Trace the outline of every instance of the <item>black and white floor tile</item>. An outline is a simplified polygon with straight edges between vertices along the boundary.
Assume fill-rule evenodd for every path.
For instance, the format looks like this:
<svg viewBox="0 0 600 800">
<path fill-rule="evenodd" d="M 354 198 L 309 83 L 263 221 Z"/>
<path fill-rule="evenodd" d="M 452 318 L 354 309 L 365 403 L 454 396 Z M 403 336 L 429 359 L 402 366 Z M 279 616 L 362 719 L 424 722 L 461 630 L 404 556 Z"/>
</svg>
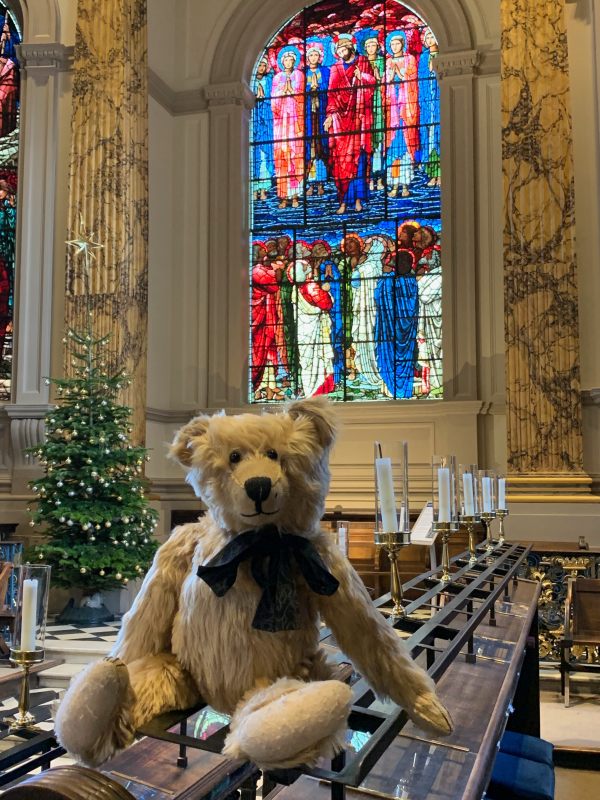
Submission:
<svg viewBox="0 0 600 800">
<path fill-rule="evenodd" d="M 70 625 L 57 625 L 53 624 L 46 627 L 46 642 L 64 641 L 97 642 L 106 642 L 111 643 L 116 641 L 120 628 L 120 621 L 116 621 L 111 623 L 100 626 L 89 627 Z"/>
</svg>

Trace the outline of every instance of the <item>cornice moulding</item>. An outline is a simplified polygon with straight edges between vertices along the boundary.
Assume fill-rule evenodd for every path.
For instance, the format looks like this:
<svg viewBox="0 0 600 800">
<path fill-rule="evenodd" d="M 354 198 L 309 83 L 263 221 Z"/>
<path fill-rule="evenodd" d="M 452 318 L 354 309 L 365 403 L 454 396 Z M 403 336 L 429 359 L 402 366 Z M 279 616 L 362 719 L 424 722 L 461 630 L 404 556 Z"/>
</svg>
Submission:
<svg viewBox="0 0 600 800">
<path fill-rule="evenodd" d="M 204 93 L 209 106 L 234 105 L 242 106 L 247 109 L 253 108 L 255 101 L 255 96 L 244 81 L 208 85 L 204 87 Z"/>
<path fill-rule="evenodd" d="M 208 104 L 202 88 L 184 90 L 180 91 L 175 90 L 168 84 L 153 70 L 148 69 L 148 85 L 149 95 L 167 111 L 174 116 L 201 112 L 207 110 Z"/>
<path fill-rule="evenodd" d="M 476 73 L 481 59 L 481 54 L 479 50 L 468 50 L 455 52 L 443 53 L 437 56 L 433 61 L 433 66 L 440 80 L 446 77 L 472 74 Z"/>
<path fill-rule="evenodd" d="M 33 69 L 51 69 L 63 71 L 67 71 L 73 69 L 74 53 L 74 46 L 54 42 L 41 44 L 25 43 L 17 46 L 17 55 L 21 63 L 26 71 Z"/>
<path fill-rule="evenodd" d="M 16 404 L 9 404 L 2 406 L 2 410 L 7 414 L 10 419 L 43 419 L 49 411 L 55 408 L 55 404 L 40 404 L 36 405 Z"/>
</svg>

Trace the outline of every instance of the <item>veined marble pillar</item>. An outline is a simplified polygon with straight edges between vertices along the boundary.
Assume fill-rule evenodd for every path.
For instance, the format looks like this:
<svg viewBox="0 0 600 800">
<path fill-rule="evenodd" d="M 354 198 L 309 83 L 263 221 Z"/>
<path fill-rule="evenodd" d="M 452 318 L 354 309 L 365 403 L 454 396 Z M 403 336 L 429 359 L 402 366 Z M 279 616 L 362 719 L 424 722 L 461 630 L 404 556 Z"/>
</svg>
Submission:
<svg viewBox="0 0 600 800">
<path fill-rule="evenodd" d="M 582 471 L 582 452 L 577 279 L 574 239 L 575 231 L 574 189 L 567 43 L 563 0 L 501 0 L 502 20 L 502 127 L 504 196 L 504 237 L 508 468 L 513 490 L 536 494 L 581 494 L 589 491 L 590 482 Z"/>
<path fill-rule="evenodd" d="M 89 276 L 85 274 L 83 260 L 74 254 L 74 248 L 68 248 L 66 279 L 66 325 L 84 329 L 88 306 L 92 310 L 96 334 L 112 333 L 111 347 L 115 354 L 115 365 L 125 368 L 133 383 L 122 399 L 133 408 L 133 438 L 136 443 L 144 443 L 145 432 L 147 327 L 148 173 L 147 150 L 148 134 L 146 0 L 78 0 L 73 93 L 72 140 L 69 199 L 69 239 L 78 238 L 81 222 L 104 247 L 96 251 Z"/>
</svg>

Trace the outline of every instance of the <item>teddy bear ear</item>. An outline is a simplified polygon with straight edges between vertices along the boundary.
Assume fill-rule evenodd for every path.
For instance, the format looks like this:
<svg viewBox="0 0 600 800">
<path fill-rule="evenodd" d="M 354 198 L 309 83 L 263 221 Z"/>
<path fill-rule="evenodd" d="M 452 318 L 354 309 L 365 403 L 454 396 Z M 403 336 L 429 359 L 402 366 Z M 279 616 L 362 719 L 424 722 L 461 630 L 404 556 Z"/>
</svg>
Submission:
<svg viewBox="0 0 600 800">
<path fill-rule="evenodd" d="M 194 418 L 184 426 L 178 430 L 170 447 L 169 452 L 169 457 L 174 460 L 179 462 L 184 467 L 190 468 L 193 451 L 195 447 L 195 440 L 205 435 L 211 419 L 208 415 L 202 415 Z"/>
<path fill-rule="evenodd" d="M 287 412 L 292 419 L 297 419 L 301 417 L 306 417 L 311 421 L 316 431 L 319 442 L 324 449 L 329 448 L 335 440 L 337 431 L 337 423 L 336 416 L 333 409 L 333 405 L 323 396 L 319 396 L 290 403 L 287 407 Z"/>
</svg>

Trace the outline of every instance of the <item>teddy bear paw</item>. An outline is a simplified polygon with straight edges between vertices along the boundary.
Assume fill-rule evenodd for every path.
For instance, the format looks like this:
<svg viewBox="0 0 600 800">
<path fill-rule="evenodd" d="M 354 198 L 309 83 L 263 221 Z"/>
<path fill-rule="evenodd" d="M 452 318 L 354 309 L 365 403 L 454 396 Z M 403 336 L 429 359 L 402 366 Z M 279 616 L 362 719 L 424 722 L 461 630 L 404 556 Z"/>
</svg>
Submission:
<svg viewBox="0 0 600 800">
<path fill-rule="evenodd" d="M 130 684 L 127 666 L 117 659 L 107 658 L 90 665 L 75 676 L 59 706 L 55 721 L 55 728 L 57 739 L 67 751 L 84 764 L 94 766 L 102 764 L 118 750 L 124 748 L 133 741 L 135 731 L 132 722 L 132 710 L 136 698 Z"/>
<path fill-rule="evenodd" d="M 321 757 L 331 757 L 342 748 L 344 734 L 352 696 L 350 688 L 339 681 L 332 680 L 307 683 L 291 679 L 283 678 L 271 685 L 252 694 L 249 700 L 242 701 L 232 718 L 223 753 L 229 757 L 250 760 L 263 769 L 278 769 L 289 768 L 303 764 L 314 764 Z"/>
<path fill-rule="evenodd" d="M 415 724 L 424 731 L 440 735 L 449 735 L 453 730 L 453 723 L 450 714 L 433 692 L 425 692 L 418 696 L 412 705 L 406 709 L 410 717 Z"/>
</svg>

